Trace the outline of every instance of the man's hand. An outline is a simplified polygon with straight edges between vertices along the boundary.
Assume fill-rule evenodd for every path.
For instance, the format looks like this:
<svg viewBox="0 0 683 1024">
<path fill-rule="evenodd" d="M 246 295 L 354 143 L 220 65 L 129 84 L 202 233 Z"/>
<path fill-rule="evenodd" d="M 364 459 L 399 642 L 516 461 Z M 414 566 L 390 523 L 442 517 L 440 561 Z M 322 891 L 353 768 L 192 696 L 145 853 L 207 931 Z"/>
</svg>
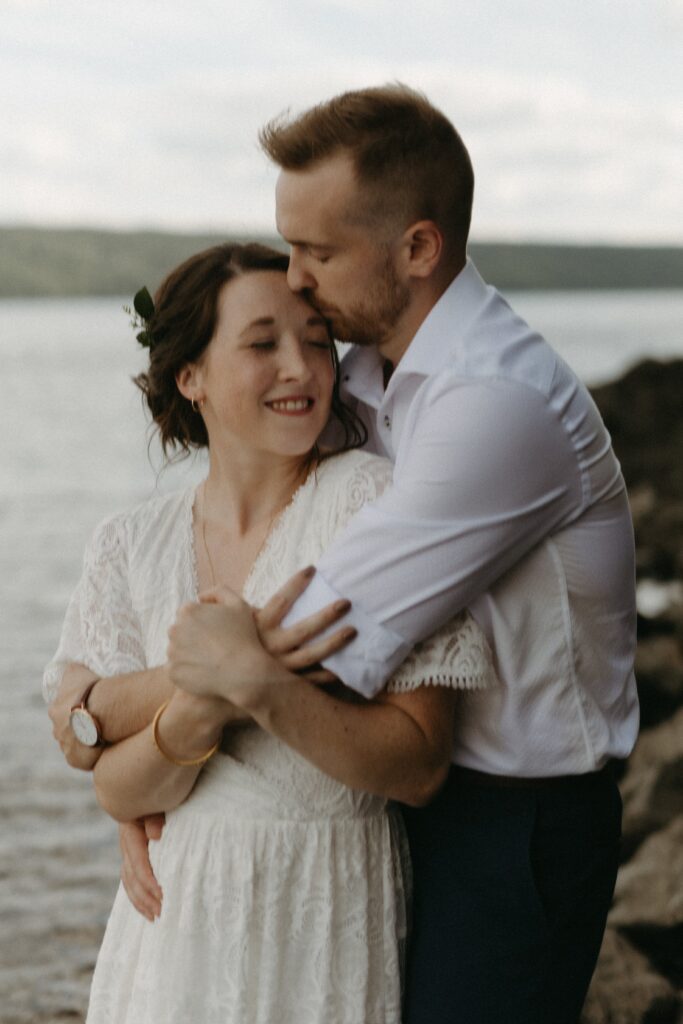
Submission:
<svg viewBox="0 0 683 1024">
<path fill-rule="evenodd" d="M 79 702 L 88 684 L 98 677 L 86 667 L 76 663 L 66 668 L 55 699 L 51 704 L 48 711 L 53 727 L 53 734 L 60 746 L 69 765 L 86 771 L 92 771 L 102 752 L 102 747 L 88 747 L 78 741 L 71 728 L 69 722 L 71 709 Z"/>
<path fill-rule="evenodd" d="M 318 639 L 319 635 L 340 620 L 350 610 L 350 601 L 341 600 L 331 604 L 308 618 L 288 628 L 281 626 L 282 621 L 308 585 L 314 574 L 314 569 L 310 567 L 293 575 L 262 609 L 252 609 L 258 635 L 262 646 L 289 671 L 304 674 L 310 681 L 325 683 L 337 681 L 334 674 L 321 668 L 320 663 L 347 645 L 357 635 L 354 627 L 342 627 L 330 636 Z M 202 602 L 225 603 L 235 599 L 236 595 L 226 587 L 219 586 L 199 596 Z"/>
<path fill-rule="evenodd" d="M 121 879 L 125 890 L 135 909 L 151 922 L 160 915 L 163 893 L 153 873 L 150 862 L 148 846 L 149 840 L 158 840 L 161 836 L 165 820 L 165 814 L 155 814 L 135 821 L 119 825 L 119 839 L 122 858 Z"/>
</svg>

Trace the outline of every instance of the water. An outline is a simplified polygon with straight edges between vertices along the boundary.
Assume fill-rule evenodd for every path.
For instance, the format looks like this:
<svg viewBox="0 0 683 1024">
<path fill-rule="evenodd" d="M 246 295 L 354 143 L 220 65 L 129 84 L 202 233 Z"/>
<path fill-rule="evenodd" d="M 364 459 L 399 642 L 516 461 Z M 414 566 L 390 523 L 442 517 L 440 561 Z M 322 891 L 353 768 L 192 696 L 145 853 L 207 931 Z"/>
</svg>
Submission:
<svg viewBox="0 0 683 1024">
<path fill-rule="evenodd" d="M 592 386 L 614 379 L 643 358 L 665 359 L 683 356 L 683 291 L 611 292 L 521 292 L 510 296 L 511 304 L 533 327 L 540 331 L 585 382 Z"/>
<path fill-rule="evenodd" d="M 70 301 L 6 301 L 0 303 L 0 354 L 2 369 L 0 492 L 0 822 L 0 1018 L 4 1024 L 23 1024 L 82 1019 L 95 956 L 116 886 L 118 861 L 116 829 L 94 802 L 88 775 L 67 768 L 54 741 L 40 692 L 42 668 L 54 650 L 68 597 L 78 577 L 84 541 L 98 520 L 159 490 L 173 489 L 201 476 L 201 464 L 159 473 L 161 462 L 158 446 L 151 449 L 154 467 L 148 459 L 146 426 L 139 395 L 128 379 L 144 365 L 118 299 Z"/>
<path fill-rule="evenodd" d="M 129 380 L 145 363 L 118 299 L 14 300 L 0 302 L 0 363 L 2 374 L 0 486 L 0 760 L 0 1012 L 3 1024 L 22 1024 L 81 1019 L 94 960 L 119 870 L 115 827 L 95 806 L 88 777 L 66 767 L 52 738 L 40 691 L 41 669 L 54 651 L 67 599 L 77 579 L 84 542 L 97 521 L 158 491 L 171 490 L 202 478 L 202 460 L 160 472 L 162 461 L 156 443 L 147 452 L 148 432 L 138 393 Z M 683 292 L 521 293 L 511 298 L 516 308 L 547 337 L 587 383 L 610 380 L 642 357 L 683 357 Z"/>
</svg>

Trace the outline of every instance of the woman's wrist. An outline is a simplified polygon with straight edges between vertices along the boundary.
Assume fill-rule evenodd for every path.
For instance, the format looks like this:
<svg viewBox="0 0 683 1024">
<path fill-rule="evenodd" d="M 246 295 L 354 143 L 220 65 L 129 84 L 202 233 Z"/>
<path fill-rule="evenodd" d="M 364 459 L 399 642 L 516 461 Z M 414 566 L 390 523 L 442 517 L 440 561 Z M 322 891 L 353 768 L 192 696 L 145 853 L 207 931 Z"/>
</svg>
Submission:
<svg viewBox="0 0 683 1024">
<path fill-rule="evenodd" d="M 218 699 L 199 697 L 178 690 L 174 694 L 157 722 L 157 735 L 164 748 L 179 760 L 188 760 L 201 756 L 219 741 L 224 727 L 231 720 L 232 710 L 226 702 Z"/>
</svg>

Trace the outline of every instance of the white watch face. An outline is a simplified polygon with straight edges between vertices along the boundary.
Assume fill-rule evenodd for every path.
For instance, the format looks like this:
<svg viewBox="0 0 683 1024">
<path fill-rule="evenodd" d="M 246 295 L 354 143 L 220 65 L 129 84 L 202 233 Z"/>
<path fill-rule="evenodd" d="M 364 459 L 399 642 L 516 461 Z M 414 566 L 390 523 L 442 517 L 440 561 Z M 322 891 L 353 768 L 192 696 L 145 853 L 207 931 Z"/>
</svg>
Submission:
<svg viewBox="0 0 683 1024">
<path fill-rule="evenodd" d="M 70 721 L 71 728 L 78 741 L 84 745 L 91 747 L 97 746 L 98 740 L 98 732 L 97 727 L 91 715 L 87 710 L 79 708 L 71 712 Z"/>
</svg>

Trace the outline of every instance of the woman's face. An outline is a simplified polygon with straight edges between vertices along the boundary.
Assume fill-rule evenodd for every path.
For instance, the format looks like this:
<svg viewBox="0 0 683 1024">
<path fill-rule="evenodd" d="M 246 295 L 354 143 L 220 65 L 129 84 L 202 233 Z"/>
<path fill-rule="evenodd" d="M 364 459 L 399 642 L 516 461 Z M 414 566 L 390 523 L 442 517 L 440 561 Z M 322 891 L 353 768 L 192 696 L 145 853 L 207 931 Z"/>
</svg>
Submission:
<svg viewBox="0 0 683 1024">
<path fill-rule="evenodd" d="M 254 271 L 235 278 L 224 286 L 219 294 L 217 323 L 214 336 L 198 362 L 188 369 L 193 376 L 192 383 L 205 400 L 202 408 L 211 447 L 235 443 L 245 453 L 250 449 L 286 457 L 303 456 L 311 450 L 329 418 L 334 378 L 330 339 L 324 319 L 306 301 L 290 292 L 284 272 Z"/>
</svg>

